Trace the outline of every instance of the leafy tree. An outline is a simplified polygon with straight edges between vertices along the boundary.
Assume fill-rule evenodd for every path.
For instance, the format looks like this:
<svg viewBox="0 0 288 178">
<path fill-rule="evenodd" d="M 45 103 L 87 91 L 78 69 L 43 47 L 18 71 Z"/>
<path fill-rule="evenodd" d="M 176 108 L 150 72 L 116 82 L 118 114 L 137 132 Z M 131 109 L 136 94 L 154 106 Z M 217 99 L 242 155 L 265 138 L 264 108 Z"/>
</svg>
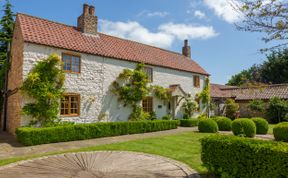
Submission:
<svg viewBox="0 0 288 178">
<path fill-rule="evenodd" d="M 61 66 L 61 61 L 59 56 L 55 55 L 50 55 L 47 59 L 39 61 L 28 75 L 26 79 L 25 79 L 21 88 L 21 91 L 30 98 L 33 102 L 29 103 L 24 106 L 22 110 L 23 114 L 32 116 L 32 120 L 31 124 L 35 124 L 37 125 L 44 126 L 59 122 L 58 116 L 59 112 L 60 105 L 59 100 L 61 98 L 64 91 L 63 87 L 65 76 Z"/>
<path fill-rule="evenodd" d="M 270 48 L 262 49 L 262 51 L 266 51 L 270 49 L 276 49 L 285 46 L 287 46 L 288 42 L 287 43 L 288 35 L 288 5 L 287 1 L 279 0 L 270 0 L 266 1 L 260 0 L 239 0 L 240 3 L 234 3 L 234 7 L 243 14 L 244 18 L 243 23 L 237 24 L 237 28 L 240 30 L 252 32 L 263 32 L 267 35 L 261 39 L 267 43 L 272 41 L 280 43 Z"/>
<path fill-rule="evenodd" d="M 260 82 L 261 80 L 261 66 L 257 65 L 253 65 L 253 66 L 246 70 L 242 70 L 240 73 L 233 75 L 229 81 L 228 81 L 227 85 L 237 86 L 241 86 L 246 85 L 253 82 Z"/>
<path fill-rule="evenodd" d="M 8 46 L 12 39 L 13 35 L 14 19 L 13 20 L 14 15 L 11 8 L 12 8 L 12 6 L 8 0 L 6 0 L 6 2 L 4 6 L 3 7 L 4 14 L 1 19 L 0 22 L 0 89 L 2 92 L 5 86 L 5 76 L 7 71 L 9 67 L 7 60 L 8 52 Z M 0 96 L 0 107 L 2 107 L 3 97 L 2 98 L 3 92 Z"/>
<path fill-rule="evenodd" d="M 286 116 L 288 113 L 288 101 L 286 100 L 281 99 L 277 97 L 275 97 L 270 100 L 267 111 L 268 116 L 271 122 L 276 123 L 277 123 L 281 122 L 285 120 Z"/>
<path fill-rule="evenodd" d="M 231 119 L 235 119 L 236 118 L 236 114 L 239 110 L 239 105 L 238 103 L 234 103 L 236 102 L 232 99 L 227 99 L 225 102 L 225 110 L 224 108 L 225 114 L 226 116 Z"/>
<path fill-rule="evenodd" d="M 276 51 L 278 52 L 273 52 L 268 56 L 267 57 L 268 60 L 264 62 L 261 68 L 261 79 L 263 83 L 270 83 L 277 84 L 284 83 L 288 83 L 288 49 L 284 49 L 286 50 Z"/>
<path fill-rule="evenodd" d="M 253 100 L 249 102 L 248 108 L 253 112 L 263 112 L 265 109 L 265 105 L 264 101 L 256 99 L 257 100 Z"/>
<path fill-rule="evenodd" d="M 284 49 L 284 50 L 273 51 L 271 54 L 267 55 L 267 61 L 264 61 L 262 64 L 258 65 L 254 65 L 250 68 L 248 70 L 244 70 L 239 73 L 235 75 L 228 81 L 227 85 L 238 86 L 248 85 L 253 84 L 251 85 L 260 84 L 274 84 L 287 83 L 288 81 L 288 49 Z"/>
</svg>

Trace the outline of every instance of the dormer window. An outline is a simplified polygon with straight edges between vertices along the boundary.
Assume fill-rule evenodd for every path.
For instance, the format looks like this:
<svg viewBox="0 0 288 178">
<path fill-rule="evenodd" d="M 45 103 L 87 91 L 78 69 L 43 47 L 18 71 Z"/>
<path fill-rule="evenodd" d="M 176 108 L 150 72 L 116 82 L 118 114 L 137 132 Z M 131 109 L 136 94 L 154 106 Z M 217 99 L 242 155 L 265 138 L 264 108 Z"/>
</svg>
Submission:
<svg viewBox="0 0 288 178">
<path fill-rule="evenodd" d="M 80 73 L 81 60 L 80 56 L 68 54 L 62 54 L 63 70 L 68 73 Z"/>
</svg>

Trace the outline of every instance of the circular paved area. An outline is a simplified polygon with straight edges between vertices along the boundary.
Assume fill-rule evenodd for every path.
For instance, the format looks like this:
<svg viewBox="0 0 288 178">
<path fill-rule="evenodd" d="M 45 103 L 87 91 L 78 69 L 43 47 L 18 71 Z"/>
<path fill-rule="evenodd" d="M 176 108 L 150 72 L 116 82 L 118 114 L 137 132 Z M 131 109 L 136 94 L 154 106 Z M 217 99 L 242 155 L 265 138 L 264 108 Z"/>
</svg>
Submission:
<svg viewBox="0 0 288 178">
<path fill-rule="evenodd" d="M 20 162 L 6 166 L 0 168 L 0 178 L 15 178 L 13 177 L 22 178 L 129 178 L 144 178 L 181 177 L 200 177 L 197 173 L 185 165 L 183 164 L 167 158 L 141 153 L 118 151 L 100 151 L 98 152 L 93 152 L 71 153 L 46 157 Z"/>
</svg>

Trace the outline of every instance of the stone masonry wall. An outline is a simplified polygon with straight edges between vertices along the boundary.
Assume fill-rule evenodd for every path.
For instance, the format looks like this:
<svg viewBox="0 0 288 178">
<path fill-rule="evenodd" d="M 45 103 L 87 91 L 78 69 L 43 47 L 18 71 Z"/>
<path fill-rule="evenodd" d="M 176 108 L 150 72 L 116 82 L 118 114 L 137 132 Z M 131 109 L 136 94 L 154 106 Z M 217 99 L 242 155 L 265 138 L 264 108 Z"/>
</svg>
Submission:
<svg viewBox="0 0 288 178">
<path fill-rule="evenodd" d="M 110 92 L 110 88 L 112 83 L 125 68 L 134 69 L 136 65 L 136 63 L 87 54 L 79 53 L 75 54 L 81 55 L 81 74 L 73 74 L 67 73 L 66 76 L 65 86 L 66 92 L 71 92 L 80 94 L 80 116 L 74 117 L 61 117 L 65 120 L 80 123 L 85 123 L 103 121 L 126 121 L 131 112 L 131 108 L 123 106 L 122 102 L 118 102 L 117 97 Z M 193 75 L 198 75 L 192 73 L 163 68 L 161 67 L 151 66 L 153 69 L 153 83 L 164 87 L 168 87 L 173 84 L 180 84 L 184 91 L 193 95 L 203 90 L 204 85 L 204 76 L 200 75 L 200 88 L 193 88 Z M 44 58 L 53 53 L 55 53 L 61 56 L 62 53 L 75 53 L 75 52 L 53 48 L 51 47 L 25 43 L 24 52 L 23 79 L 25 78 L 36 62 Z M 154 108 L 158 116 L 161 117 L 165 114 L 166 106 L 164 106 L 158 112 L 157 105 L 162 102 L 155 99 Z M 30 121 L 26 118 L 23 117 L 21 125 L 25 125 Z M 180 109 L 178 108 L 179 117 L 181 114 Z"/>
</svg>

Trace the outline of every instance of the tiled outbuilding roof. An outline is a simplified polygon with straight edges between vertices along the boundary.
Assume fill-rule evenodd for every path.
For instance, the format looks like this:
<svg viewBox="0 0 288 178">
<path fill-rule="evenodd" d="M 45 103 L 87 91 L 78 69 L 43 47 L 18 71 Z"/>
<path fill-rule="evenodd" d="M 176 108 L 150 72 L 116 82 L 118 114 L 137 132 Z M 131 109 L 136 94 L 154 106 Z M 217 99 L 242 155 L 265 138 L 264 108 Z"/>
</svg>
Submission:
<svg viewBox="0 0 288 178">
<path fill-rule="evenodd" d="M 25 43 L 26 42 L 49 46 L 59 48 L 80 52 L 95 55 L 119 59 L 128 61 L 139 62 L 151 65 L 159 66 L 184 71 L 196 73 L 205 75 L 209 75 L 203 68 L 194 61 L 184 55 L 159 48 L 124 39 L 119 38 L 100 33 L 95 36 L 82 33 L 76 27 L 70 26 L 55 22 L 23 14 L 17 14 L 17 23 L 20 23 L 20 26 Z"/>
<path fill-rule="evenodd" d="M 284 99 L 288 99 L 288 84 L 277 84 L 264 86 L 248 87 L 240 87 L 228 86 L 216 84 L 211 84 L 211 97 L 214 98 L 235 98 L 235 100 L 245 100 L 262 99 L 264 100 L 273 98 L 274 97 L 279 97 Z"/>
</svg>

